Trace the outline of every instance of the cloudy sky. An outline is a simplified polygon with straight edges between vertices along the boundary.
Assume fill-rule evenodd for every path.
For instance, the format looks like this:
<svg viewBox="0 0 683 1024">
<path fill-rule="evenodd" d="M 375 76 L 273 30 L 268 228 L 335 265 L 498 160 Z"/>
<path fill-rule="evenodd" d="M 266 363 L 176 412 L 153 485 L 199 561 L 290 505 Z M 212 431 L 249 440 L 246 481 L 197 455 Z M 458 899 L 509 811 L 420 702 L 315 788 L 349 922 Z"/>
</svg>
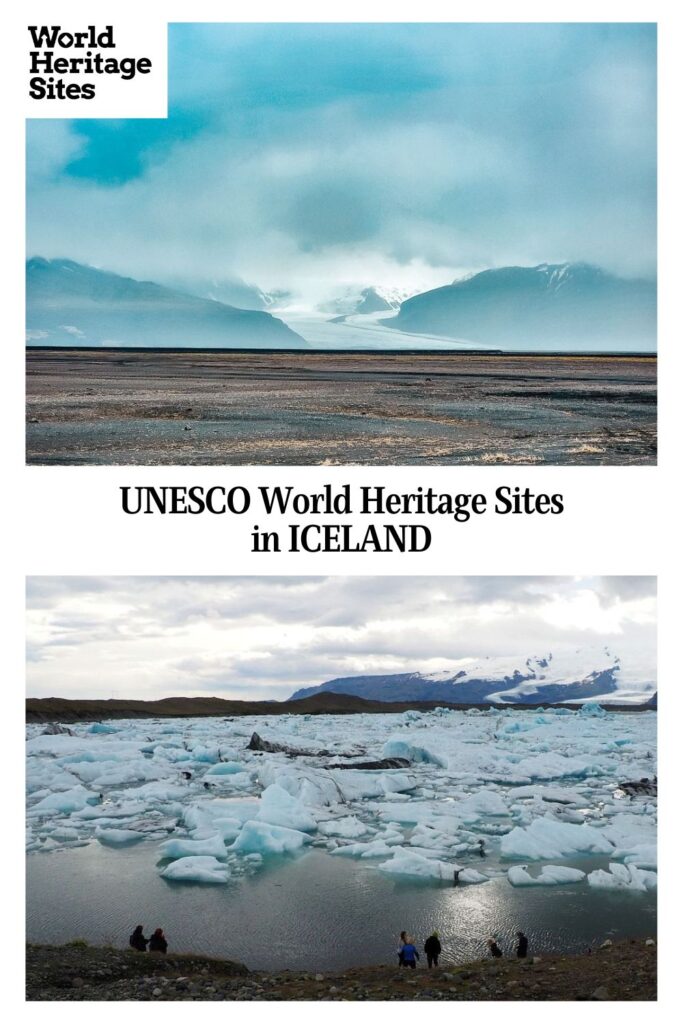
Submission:
<svg viewBox="0 0 683 1024">
<path fill-rule="evenodd" d="M 27 606 L 27 667 L 29 696 L 156 698 L 175 695 L 286 699 L 297 688 L 348 674 L 446 670 L 462 658 L 519 655 L 524 657 L 608 646 L 630 675 L 655 680 L 655 583 L 652 577 L 484 577 L 34 577 L 29 580 Z"/>
<path fill-rule="evenodd" d="M 72 258 L 116 271 L 156 279 L 239 276 L 266 289 L 289 288 L 304 304 L 327 298 L 348 286 L 375 284 L 417 289 L 442 284 L 467 271 L 493 266 L 585 259 L 629 276 L 655 274 L 655 180 L 656 38 L 654 25 L 396 25 L 358 25 L 176 25 L 169 28 L 169 119 L 164 121 L 28 121 L 28 255 Z"/>
</svg>

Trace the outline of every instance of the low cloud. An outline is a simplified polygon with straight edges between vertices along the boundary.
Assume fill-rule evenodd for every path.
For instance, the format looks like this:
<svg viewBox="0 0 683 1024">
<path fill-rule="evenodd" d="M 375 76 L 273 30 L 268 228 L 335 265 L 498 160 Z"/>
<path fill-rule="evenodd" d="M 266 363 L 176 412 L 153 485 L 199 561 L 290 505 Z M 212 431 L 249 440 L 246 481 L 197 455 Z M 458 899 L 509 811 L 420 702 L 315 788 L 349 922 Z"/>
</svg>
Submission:
<svg viewBox="0 0 683 1024">
<path fill-rule="evenodd" d="M 31 254 L 66 256 L 120 272 L 148 278 L 237 276 L 266 288 L 284 288 L 313 302 L 356 283 L 432 287 L 480 267 L 582 259 L 628 275 L 655 273 L 656 101 L 655 28 L 647 25 L 229 26 L 173 26 L 171 31 L 171 112 L 167 122 L 28 121 L 28 248 Z"/>
<path fill-rule="evenodd" d="M 607 646 L 625 662 L 649 663 L 655 675 L 656 594 L 654 578 L 648 577 L 481 577 L 33 577 L 27 587 L 28 691 L 35 696 L 108 697 L 112 695 L 145 698 L 184 694 L 217 694 L 242 698 L 285 698 L 295 689 L 348 675 L 447 669 L 462 658 L 544 654 L 561 649 Z"/>
</svg>

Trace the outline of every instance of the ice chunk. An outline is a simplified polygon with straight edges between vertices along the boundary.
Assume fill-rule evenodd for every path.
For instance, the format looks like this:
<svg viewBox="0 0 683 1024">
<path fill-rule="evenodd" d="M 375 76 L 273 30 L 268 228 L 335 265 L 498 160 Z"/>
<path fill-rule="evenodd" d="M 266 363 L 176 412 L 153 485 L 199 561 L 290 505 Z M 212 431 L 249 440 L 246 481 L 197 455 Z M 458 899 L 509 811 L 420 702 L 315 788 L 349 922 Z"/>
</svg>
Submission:
<svg viewBox="0 0 683 1024">
<path fill-rule="evenodd" d="M 634 892 L 644 892 L 657 887 L 657 873 L 640 869 L 634 864 L 609 863 L 609 871 L 599 870 L 591 872 L 588 876 L 589 885 L 596 888 L 626 890 Z"/>
<path fill-rule="evenodd" d="M 465 822 L 473 822 L 484 816 L 507 816 L 509 812 L 507 806 L 499 793 L 482 789 L 476 793 L 471 794 L 457 803 L 456 810 Z"/>
<path fill-rule="evenodd" d="M 230 851 L 244 853 L 278 854 L 293 852 L 311 841 L 310 836 L 301 831 L 260 821 L 248 821 L 233 844 L 229 847 Z"/>
<path fill-rule="evenodd" d="M 443 768 L 447 766 L 447 760 L 427 747 L 415 744 L 399 737 L 392 737 L 383 745 L 383 757 L 399 757 L 404 758 L 414 763 L 431 763 Z"/>
<path fill-rule="evenodd" d="M 68 827 L 58 827 L 51 832 L 51 837 L 56 840 L 68 842 L 74 841 L 79 839 L 79 834 L 76 829 Z"/>
<path fill-rule="evenodd" d="M 569 787 L 553 787 L 545 785 L 532 784 L 530 785 L 517 787 L 512 794 L 515 797 L 525 799 L 523 798 L 537 797 L 547 802 L 563 804 L 573 804 L 585 802 L 587 796 L 577 789 L 573 789 Z"/>
<path fill-rule="evenodd" d="M 330 852 L 334 855 L 352 857 L 358 857 L 368 859 L 377 857 L 390 855 L 393 851 L 392 846 L 387 843 L 386 839 L 382 838 L 377 838 L 367 842 L 352 843 L 338 847 Z"/>
<path fill-rule="evenodd" d="M 226 859 L 227 855 L 225 845 L 222 838 L 218 835 L 214 835 L 213 837 L 201 840 L 183 839 L 170 839 L 160 844 L 159 851 L 162 857 L 171 859 L 192 858 L 199 856 L 208 856 L 220 859 Z"/>
<path fill-rule="evenodd" d="M 514 886 L 526 886 L 568 884 L 582 881 L 586 876 L 582 870 L 556 865 L 545 865 L 538 876 L 531 876 L 525 866 L 513 866 L 508 871 L 508 881 Z"/>
<path fill-rule="evenodd" d="M 524 776 L 530 779 L 552 780 L 566 778 L 583 778 L 587 775 L 593 773 L 595 766 L 584 758 L 569 756 L 554 752 L 545 752 L 522 760 L 516 765 L 516 769 L 520 776 Z"/>
<path fill-rule="evenodd" d="M 366 834 L 368 830 L 367 826 L 360 822 L 358 818 L 354 816 L 349 816 L 322 822 L 319 825 L 319 831 L 328 836 L 337 836 L 345 838 L 355 838 Z"/>
<path fill-rule="evenodd" d="M 566 857 L 578 853 L 612 853 L 614 848 L 605 836 L 598 830 L 586 824 L 579 825 L 557 821 L 546 816 L 535 819 L 527 828 L 516 827 L 501 838 L 501 856 L 508 859 L 518 859 L 541 860 Z"/>
<path fill-rule="evenodd" d="M 392 794 L 408 792 L 415 789 L 417 785 L 417 781 L 414 776 L 411 776 L 399 771 L 390 771 L 382 774 L 379 779 L 380 784 L 385 793 Z"/>
<path fill-rule="evenodd" d="M 393 858 L 379 865 L 378 869 L 383 873 L 402 877 L 440 880 L 453 882 L 455 870 L 459 871 L 458 881 L 468 884 L 474 884 L 489 880 L 487 876 L 473 869 L 464 869 L 456 863 L 449 863 L 423 855 L 412 850 L 400 848 L 395 850 Z"/>
<path fill-rule="evenodd" d="M 279 784 L 275 783 L 267 787 L 261 795 L 257 819 L 273 825 L 279 825 L 289 829 L 308 832 L 317 831 L 317 822 L 310 813 L 298 799 L 292 796 Z"/>
<path fill-rule="evenodd" d="M 480 872 L 475 869 L 468 868 L 461 871 L 458 877 L 459 883 L 472 884 L 479 884 L 489 880 L 489 876 Z"/>
<path fill-rule="evenodd" d="M 227 865 L 219 862 L 214 856 L 193 856 L 177 860 L 165 867 L 160 873 L 161 877 L 174 881 L 193 881 L 205 883 L 226 883 L 230 873 Z"/>
<path fill-rule="evenodd" d="M 618 858 L 623 859 L 626 864 L 633 864 L 637 867 L 653 871 L 657 871 L 657 847 L 653 844 L 637 844 L 627 849 L 617 848 L 613 855 Z"/>
<path fill-rule="evenodd" d="M 143 839 L 144 835 L 141 833 L 130 829 L 108 828 L 97 826 L 95 832 L 96 837 L 103 845 L 120 846 L 127 845 Z"/>
<path fill-rule="evenodd" d="M 41 800 L 31 808 L 29 813 L 41 815 L 56 813 L 62 813 L 67 814 L 84 809 L 90 801 L 95 801 L 99 797 L 84 787 L 80 785 L 63 792 L 52 793 Z"/>
<path fill-rule="evenodd" d="M 599 704 L 591 701 L 584 703 L 579 712 L 580 717 L 584 718 L 588 717 L 599 718 L 605 718 L 607 714 L 606 710 Z"/>
<path fill-rule="evenodd" d="M 243 762 L 231 761 L 219 762 L 208 769 L 205 774 L 206 776 L 223 775 L 228 775 L 240 773 L 245 771 L 246 766 Z"/>
</svg>

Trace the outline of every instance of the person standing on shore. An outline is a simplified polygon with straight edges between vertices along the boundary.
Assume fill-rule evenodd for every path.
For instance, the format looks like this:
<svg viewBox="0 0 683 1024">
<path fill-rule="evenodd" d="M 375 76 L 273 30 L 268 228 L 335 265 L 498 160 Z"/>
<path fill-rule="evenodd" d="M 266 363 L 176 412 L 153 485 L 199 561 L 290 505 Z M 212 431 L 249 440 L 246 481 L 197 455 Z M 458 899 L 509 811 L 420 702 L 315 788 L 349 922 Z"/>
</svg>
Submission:
<svg viewBox="0 0 683 1024">
<path fill-rule="evenodd" d="M 438 966 L 438 958 L 441 952 L 441 944 L 439 938 L 438 932 L 435 931 L 427 938 L 424 944 L 424 951 L 426 955 L 428 968 L 432 969 L 432 966 Z"/>
<path fill-rule="evenodd" d="M 419 960 L 419 955 L 411 937 L 407 937 L 407 942 L 404 944 L 402 952 L 402 966 L 414 969 L 416 968 L 416 961 Z"/>
<path fill-rule="evenodd" d="M 526 958 L 528 949 L 528 939 L 522 931 L 516 932 L 518 943 L 516 952 L 517 958 Z"/>
<path fill-rule="evenodd" d="M 404 947 L 408 940 L 406 931 L 402 931 L 400 934 L 399 943 L 397 949 L 398 963 L 399 967 L 403 966 L 403 951 Z"/>
<path fill-rule="evenodd" d="M 157 928 L 149 940 L 149 952 L 156 952 L 166 954 L 168 946 L 167 941 L 161 928 Z"/>
<path fill-rule="evenodd" d="M 144 937 L 143 932 L 143 925 L 137 925 L 129 938 L 129 945 L 134 949 L 140 952 L 146 952 L 147 948 L 147 944 L 149 940 Z"/>
</svg>

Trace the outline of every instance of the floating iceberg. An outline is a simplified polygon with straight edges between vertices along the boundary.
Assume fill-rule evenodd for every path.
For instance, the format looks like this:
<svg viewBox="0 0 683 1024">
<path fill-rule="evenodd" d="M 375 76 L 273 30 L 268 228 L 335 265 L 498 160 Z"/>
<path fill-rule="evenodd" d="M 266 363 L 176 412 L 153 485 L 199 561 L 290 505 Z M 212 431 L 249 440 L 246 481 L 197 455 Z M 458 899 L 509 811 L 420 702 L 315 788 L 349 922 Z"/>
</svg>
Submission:
<svg viewBox="0 0 683 1024">
<path fill-rule="evenodd" d="M 481 789 L 480 791 L 469 795 L 457 803 L 456 809 L 457 813 L 466 822 L 474 822 L 485 816 L 509 816 L 509 809 L 499 793 Z"/>
<path fill-rule="evenodd" d="M 346 838 L 356 838 L 364 835 L 368 832 L 368 828 L 354 816 L 348 816 L 319 823 L 318 827 L 320 832 L 328 836 L 336 836 Z"/>
<path fill-rule="evenodd" d="M 513 866 L 508 871 L 508 881 L 514 886 L 526 886 L 547 885 L 568 884 L 582 881 L 586 876 L 585 872 L 568 867 L 556 865 L 545 865 L 537 876 L 531 876 L 525 866 Z"/>
<path fill-rule="evenodd" d="M 65 814 L 69 814 L 84 809 L 90 801 L 94 801 L 98 799 L 97 795 L 80 785 L 62 792 L 52 793 L 41 800 L 31 808 L 29 813 L 39 815 L 44 814 L 49 815 L 56 812 Z"/>
<path fill-rule="evenodd" d="M 644 892 L 657 887 L 657 873 L 640 869 L 634 864 L 609 863 L 609 871 L 599 870 L 591 872 L 588 876 L 588 884 L 594 888 L 622 890 L 634 892 Z"/>
<path fill-rule="evenodd" d="M 613 853 L 614 847 L 601 831 L 586 824 L 580 825 L 557 821 L 546 816 L 535 819 L 527 828 L 517 827 L 501 838 L 501 854 L 503 858 L 512 859 L 545 860 L 570 856 L 579 853 Z"/>
<path fill-rule="evenodd" d="M 227 855 L 225 845 L 222 838 L 215 834 L 213 837 L 202 840 L 184 839 L 170 839 L 163 842 L 158 849 L 162 858 L 178 859 L 183 858 L 194 858 L 198 856 L 208 856 L 219 859 L 226 859 Z"/>
<path fill-rule="evenodd" d="M 392 737 L 384 743 L 382 757 L 399 757 L 404 758 L 413 763 L 431 763 L 443 768 L 447 767 L 447 760 L 426 747 L 409 742 L 399 737 Z"/>
<path fill-rule="evenodd" d="M 222 864 L 215 858 L 211 856 L 194 856 L 176 860 L 160 871 L 160 876 L 173 881 L 192 881 L 206 883 L 226 883 L 230 874 L 227 864 Z"/>
<path fill-rule="evenodd" d="M 236 840 L 229 848 L 231 852 L 245 853 L 278 854 L 294 852 L 311 841 L 310 836 L 303 832 L 288 828 L 257 821 L 246 822 Z"/>
<path fill-rule="evenodd" d="M 378 869 L 384 874 L 415 878 L 447 880 L 453 883 L 454 871 L 458 869 L 463 870 L 459 864 L 451 864 L 435 859 L 430 859 L 417 853 L 403 849 L 396 849 L 393 858 L 379 865 Z"/>
<path fill-rule="evenodd" d="M 95 835 L 98 840 L 105 845 L 112 846 L 122 846 L 131 844 L 144 839 L 144 834 L 133 830 L 114 828 L 105 828 L 98 826 L 95 831 Z"/>
<path fill-rule="evenodd" d="M 211 766 L 206 773 L 207 776 L 222 775 L 230 775 L 244 772 L 247 766 L 242 762 L 229 761 L 225 762 L 220 762 Z"/>
<path fill-rule="evenodd" d="M 292 796 L 279 784 L 275 783 L 267 787 L 262 793 L 258 812 L 256 816 L 258 820 L 290 829 L 307 832 L 317 831 L 317 821 L 305 807 L 300 800 Z"/>
<path fill-rule="evenodd" d="M 590 701 L 583 704 L 579 712 L 579 715 L 584 718 L 588 717 L 597 718 L 604 718 L 607 714 L 606 710 L 599 704 Z"/>
</svg>

